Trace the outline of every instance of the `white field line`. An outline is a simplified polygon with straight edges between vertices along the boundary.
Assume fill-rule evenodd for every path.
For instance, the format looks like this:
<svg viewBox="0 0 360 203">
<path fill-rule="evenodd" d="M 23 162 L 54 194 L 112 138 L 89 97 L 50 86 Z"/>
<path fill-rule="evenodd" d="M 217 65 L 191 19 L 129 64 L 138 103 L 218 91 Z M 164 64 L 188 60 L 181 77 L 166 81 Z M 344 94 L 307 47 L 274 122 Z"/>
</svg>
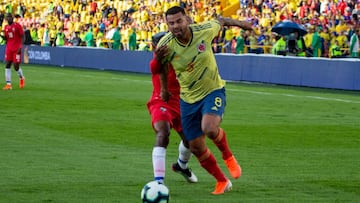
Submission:
<svg viewBox="0 0 360 203">
<path fill-rule="evenodd" d="M 242 90 L 236 89 L 226 88 L 227 91 L 244 92 L 253 94 L 266 95 L 274 95 L 290 97 L 301 98 L 306 98 L 318 100 L 332 101 L 348 103 L 360 103 L 360 101 L 343 99 L 333 98 L 324 97 L 316 96 L 311 96 L 307 95 L 303 96 L 291 94 L 280 93 L 280 94 L 257 91 L 247 90 Z M 126 80 L 136 82 L 145 82 L 141 80 L 135 80 L 127 78 L 121 78 L 121 80 Z M 120 79 L 118 78 L 111 78 L 115 80 Z M 150 83 L 151 81 L 144 81 Z"/>
<path fill-rule="evenodd" d="M 325 97 L 317 96 L 311 96 L 307 95 L 303 96 L 304 95 L 299 95 L 280 93 L 279 94 L 273 93 L 263 92 L 259 91 L 243 90 L 227 88 L 226 90 L 229 91 L 240 92 L 244 92 L 254 94 L 269 95 L 273 95 L 289 97 L 302 98 L 306 98 L 318 100 L 332 101 L 348 103 L 360 103 L 360 101 L 344 99 L 334 98 Z"/>
<path fill-rule="evenodd" d="M 345 99 L 333 98 L 317 96 L 304 95 L 306 96 L 300 95 L 289 94 L 283 93 L 278 93 L 280 94 L 266 92 L 247 90 L 235 89 L 227 88 L 226 91 L 243 92 L 253 94 L 266 95 L 270 95 L 290 97 L 299 98 L 307 98 L 316 100 L 333 101 L 347 103 L 353 103 L 360 104 L 360 101 Z M 136 82 L 145 83 L 151 83 L 151 81 L 137 80 L 132 79 L 130 78 L 126 78 L 112 77 L 109 79 L 114 80 L 120 80 Z M 77 77 L 84 77 L 88 78 L 95 77 L 95 76 L 83 74 L 82 74 Z M 62 72 L 55 72 L 58 74 L 62 74 Z"/>
</svg>

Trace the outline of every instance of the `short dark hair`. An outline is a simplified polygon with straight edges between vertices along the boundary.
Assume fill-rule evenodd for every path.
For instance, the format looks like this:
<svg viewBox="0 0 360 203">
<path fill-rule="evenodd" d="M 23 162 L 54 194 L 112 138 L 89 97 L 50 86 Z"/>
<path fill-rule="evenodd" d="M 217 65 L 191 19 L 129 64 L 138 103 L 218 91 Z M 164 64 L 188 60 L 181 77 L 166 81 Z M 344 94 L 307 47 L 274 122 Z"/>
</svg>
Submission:
<svg viewBox="0 0 360 203">
<path fill-rule="evenodd" d="M 168 15 L 172 15 L 176 14 L 180 12 L 184 15 L 186 15 L 185 11 L 182 7 L 176 6 L 170 8 L 166 11 L 165 16 L 166 18 Z"/>
</svg>

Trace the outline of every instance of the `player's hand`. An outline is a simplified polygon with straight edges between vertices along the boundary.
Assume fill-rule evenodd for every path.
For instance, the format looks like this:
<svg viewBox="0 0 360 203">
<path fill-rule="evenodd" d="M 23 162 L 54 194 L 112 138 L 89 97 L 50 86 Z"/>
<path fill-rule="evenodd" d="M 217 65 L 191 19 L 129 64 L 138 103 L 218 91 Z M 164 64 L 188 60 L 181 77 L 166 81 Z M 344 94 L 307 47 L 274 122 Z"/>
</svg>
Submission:
<svg viewBox="0 0 360 203">
<path fill-rule="evenodd" d="M 169 50 L 167 46 L 159 46 L 161 47 L 157 47 L 155 50 L 155 52 L 156 60 L 160 62 L 169 54 Z"/>
<path fill-rule="evenodd" d="M 21 53 L 21 49 L 20 47 L 17 51 L 17 54 L 20 54 Z"/>
<path fill-rule="evenodd" d="M 171 94 L 168 90 L 166 90 L 162 89 L 160 93 L 161 98 L 166 102 L 168 102 L 170 100 Z"/>
</svg>

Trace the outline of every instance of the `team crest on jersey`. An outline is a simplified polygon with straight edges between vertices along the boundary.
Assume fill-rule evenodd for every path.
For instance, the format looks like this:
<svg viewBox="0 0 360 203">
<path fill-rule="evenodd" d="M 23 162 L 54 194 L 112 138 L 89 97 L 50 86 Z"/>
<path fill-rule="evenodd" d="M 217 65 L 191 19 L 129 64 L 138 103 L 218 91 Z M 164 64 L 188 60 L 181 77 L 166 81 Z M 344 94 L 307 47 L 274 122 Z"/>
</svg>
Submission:
<svg viewBox="0 0 360 203">
<path fill-rule="evenodd" d="M 204 52 L 206 50 L 206 46 L 204 42 L 202 41 L 198 46 L 198 52 Z"/>
</svg>

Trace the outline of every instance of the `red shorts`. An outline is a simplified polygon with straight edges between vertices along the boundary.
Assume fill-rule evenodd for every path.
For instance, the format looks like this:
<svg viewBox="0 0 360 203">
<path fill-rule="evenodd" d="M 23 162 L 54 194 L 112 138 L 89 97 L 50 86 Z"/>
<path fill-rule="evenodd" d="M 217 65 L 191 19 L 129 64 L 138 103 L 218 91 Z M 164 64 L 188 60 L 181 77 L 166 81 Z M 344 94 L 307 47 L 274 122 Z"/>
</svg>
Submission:
<svg viewBox="0 0 360 203">
<path fill-rule="evenodd" d="M 21 57 L 22 53 L 21 55 L 21 51 L 18 55 L 18 52 L 17 54 L 18 50 L 13 51 L 13 50 L 6 49 L 5 56 L 5 61 L 9 61 L 15 63 L 20 63 L 22 62 Z"/>
<path fill-rule="evenodd" d="M 181 122 L 180 115 L 179 111 L 177 111 L 171 108 L 164 102 L 149 102 L 148 105 L 148 109 L 151 116 L 152 122 L 152 127 L 156 122 L 161 121 L 165 121 L 169 122 L 170 126 L 177 132 L 182 132 L 182 127 Z"/>
</svg>

